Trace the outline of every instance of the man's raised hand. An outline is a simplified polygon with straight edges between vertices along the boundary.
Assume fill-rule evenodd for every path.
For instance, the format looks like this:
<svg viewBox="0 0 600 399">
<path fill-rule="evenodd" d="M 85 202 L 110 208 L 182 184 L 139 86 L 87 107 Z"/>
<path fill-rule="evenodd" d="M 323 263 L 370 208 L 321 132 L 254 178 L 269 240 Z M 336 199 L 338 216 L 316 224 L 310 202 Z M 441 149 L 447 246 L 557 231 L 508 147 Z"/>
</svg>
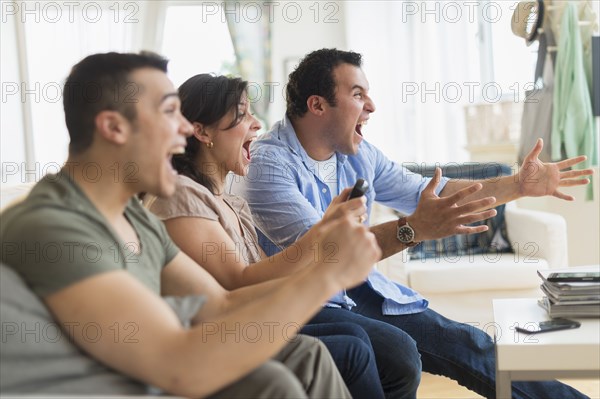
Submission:
<svg viewBox="0 0 600 399">
<path fill-rule="evenodd" d="M 481 183 L 475 183 L 458 191 L 447 197 L 439 197 L 435 191 L 442 177 L 441 168 L 436 168 L 433 178 L 422 192 L 420 200 L 414 213 L 408 217 L 408 222 L 413 228 L 416 234 L 415 241 L 420 241 L 441 238 L 456 234 L 471 234 L 485 231 L 489 228 L 485 225 L 477 226 L 465 226 L 471 223 L 487 219 L 496 215 L 495 209 L 489 209 L 496 201 L 495 197 L 490 197 L 469 201 L 469 197 L 482 189 Z"/>
</svg>

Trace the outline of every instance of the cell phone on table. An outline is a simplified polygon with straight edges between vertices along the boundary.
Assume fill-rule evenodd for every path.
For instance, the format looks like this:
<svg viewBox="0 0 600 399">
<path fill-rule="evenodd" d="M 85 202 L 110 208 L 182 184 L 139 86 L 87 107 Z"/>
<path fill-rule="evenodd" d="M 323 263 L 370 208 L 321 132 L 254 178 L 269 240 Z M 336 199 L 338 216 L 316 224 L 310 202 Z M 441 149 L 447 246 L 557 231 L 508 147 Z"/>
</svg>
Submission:
<svg viewBox="0 0 600 399">
<path fill-rule="evenodd" d="M 549 273 L 547 280 L 551 282 L 559 282 L 557 283 L 566 282 L 600 282 L 600 272 L 564 272 L 560 273 Z"/>
<path fill-rule="evenodd" d="M 350 200 L 365 195 L 365 194 L 368 189 L 369 185 L 367 181 L 361 178 L 359 178 L 356 182 L 348 198 L 348 200 Z"/>
<path fill-rule="evenodd" d="M 579 328 L 582 325 L 579 322 L 567 319 L 561 318 L 554 318 L 554 319 L 546 321 L 527 323 L 522 327 L 518 325 L 515 330 L 522 333 L 531 334 L 554 331 Z"/>
</svg>

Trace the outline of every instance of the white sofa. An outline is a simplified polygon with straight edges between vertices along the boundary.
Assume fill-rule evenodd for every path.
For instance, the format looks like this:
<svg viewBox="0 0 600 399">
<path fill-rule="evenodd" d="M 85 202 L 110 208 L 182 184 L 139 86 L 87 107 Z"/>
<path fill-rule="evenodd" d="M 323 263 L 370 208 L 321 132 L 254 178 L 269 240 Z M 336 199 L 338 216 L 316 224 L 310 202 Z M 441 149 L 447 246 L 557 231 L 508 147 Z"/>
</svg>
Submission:
<svg viewBox="0 0 600 399">
<path fill-rule="evenodd" d="M 15 202 L 25 198 L 28 193 L 35 183 L 25 183 L 21 184 L 8 186 L 2 186 L 0 190 L 0 211 L 4 210 L 8 206 Z"/>
<path fill-rule="evenodd" d="M 410 260 L 406 251 L 379 262 L 378 269 L 390 278 L 416 290 L 429 300 L 431 308 L 452 319 L 472 324 L 489 332 L 493 321 L 492 300 L 498 298 L 541 297 L 540 280 L 535 271 L 544 269 L 567 267 L 567 250 L 566 221 L 562 216 L 544 212 L 520 209 L 514 203 L 506 204 L 505 215 L 508 236 L 516 253 L 499 253 L 440 258 Z M 371 223 L 374 224 L 398 218 L 391 210 L 376 204 L 371 215 Z"/>
</svg>

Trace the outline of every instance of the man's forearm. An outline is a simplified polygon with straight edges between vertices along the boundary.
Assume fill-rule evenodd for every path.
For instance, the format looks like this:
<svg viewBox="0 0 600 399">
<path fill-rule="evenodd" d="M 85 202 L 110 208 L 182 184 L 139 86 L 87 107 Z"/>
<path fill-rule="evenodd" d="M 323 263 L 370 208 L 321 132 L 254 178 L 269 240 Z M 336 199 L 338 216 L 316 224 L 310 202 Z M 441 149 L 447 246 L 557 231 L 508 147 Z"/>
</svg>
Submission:
<svg viewBox="0 0 600 399">
<path fill-rule="evenodd" d="M 242 270 L 239 286 L 246 286 L 258 284 L 271 280 L 285 277 L 293 274 L 301 270 L 311 264 L 312 257 L 307 249 L 303 249 L 300 245 L 295 244 L 274 255 L 263 259 L 258 262 L 250 264 Z"/>
<path fill-rule="evenodd" d="M 482 183 L 482 189 L 459 202 L 458 205 L 461 205 L 467 202 L 488 197 L 496 197 L 496 202 L 491 206 L 494 207 L 515 200 L 521 197 L 519 190 L 519 181 L 515 174 L 510 176 L 506 176 L 484 180 L 469 180 L 455 179 L 448 181 L 444 188 L 440 193 L 440 197 L 446 197 L 451 195 L 462 189 L 477 183 Z"/>
<path fill-rule="evenodd" d="M 311 268 L 299 272 L 288 278 L 247 287 L 233 291 L 228 295 L 229 309 L 226 313 L 205 319 L 195 325 L 176 349 L 180 356 L 188 360 L 186 366 L 192 369 L 204 371 L 203 379 L 223 379 L 223 366 L 228 370 L 228 375 L 238 378 L 274 355 L 296 335 L 303 324 L 307 322 L 330 296 L 340 288 L 333 273 L 320 273 Z M 194 387 L 198 385 L 191 378 L 184 381 Z M 233 379 L 229 378 L 220 383 L 229 383 Z M 188 375 L 182 366 L 181 374 Z M 193 351 L 197 351 L 197 356 L 192 356 Z M 240 357 L 240 352 L 248 355 Z M 206 359 L 212 359 L 209 365 Z M 311 275 L 318 272 L 319 276 Z"/>
<path fill-rule="evenodd" d="M 258 300 L 263 300 L 276 302 L 280 299 L 275 300 L 273 295 L 280 295 L 289 296 L 284 301 L 290 302 L 295 302 L 297 297 L 297 292 L 303 292 L 304 295 L 308 291 L 316 290 L 318 285 L 318 290 L 322 291 L 325 288 L 321 287 L 324 281 L 335 285 L 335 288 L 329 287 L 330 295 L 325 297 L 321 302 L 317 301 L 316 303 L 321 304 L 338 290 L 342 288 L 336 283 L 332 282 L 330 277 L 319 278 L 310 275 L 316 271 L 316 265 L 312 264 L 290 276 L 267 281 L 233 290 L 226 292 L 225 295 L 218 308 L 202 308 L 196 317 L 194 321 L 198 322 L 212 318 L 216 314 L 225 314 Z M 310 297 L 315 299 L 315 294 Z M 305 306 L 307 302 L 303 299 Z"/>
<path fill-rule="evenodd" d="M 171 362 L 168 373 L 176 377 L 169 379 L 177 383 L 168 390 L 183 396 L 205 396 L 243 376 L 273 356 L 295 337 L 302 325 L 311 318 L 332 293 L 340 288 L 333 273 L 322 273 L 318 276 L 311 275 L 312 270 L 302 271 L 291 277 L 246 287 L 227 293 L 222 308 L 223 312 L 202 315 L 202 309 L 194 321 L 194 326 L 183 334 L 177 334 L 177 339 L 170 340 L 169 351 L 177 361 Z M 301 300 L 298 293 L 302 293 Z"/>
</svg>

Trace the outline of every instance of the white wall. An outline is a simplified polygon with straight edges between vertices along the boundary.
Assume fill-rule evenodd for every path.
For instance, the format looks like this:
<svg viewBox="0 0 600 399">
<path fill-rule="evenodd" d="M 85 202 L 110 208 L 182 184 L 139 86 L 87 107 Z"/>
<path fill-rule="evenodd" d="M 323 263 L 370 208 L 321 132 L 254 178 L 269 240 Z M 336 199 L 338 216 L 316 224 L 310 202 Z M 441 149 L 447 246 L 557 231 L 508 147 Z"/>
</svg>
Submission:
<svg viewBox="0 0 600 399">
<path fill-rule="evenodd" d="M 287 75 L 284 69 L 285 63 L 291 60 L 297 60 L 311 51 L 327 47 L 333 47 L 346 50 L 346 46 L 343 2 L 339 1 L 329 2 L 309 2 L 281 1 L 273 13 L 272 37 L 272 73 L 273 81 L 279 84 L 275 89 L 274 103 L 270 105 L 269 116 L 270 120 L 274 122 L 283 118 L 285 111 L 285 95 L 284 87 L 287 81 Z M 301 15 L 296 13 L 295 10 L 301 10 Z"/>
<path fill-rule="evenodd" d="M 561 214 L 565 218 L 567 223 L 569 266 L 600 264 L 600 181 L 599 170 L 596 166 L 593 179 L 594 201 L 585 201 L 586 187 L 565 188 L 561 190 L 577 199 L 573 202 L 564 201 L 553 197 L 533 198 L 525 198 L 517 201 L 519 207 Z"/>
</svg>

